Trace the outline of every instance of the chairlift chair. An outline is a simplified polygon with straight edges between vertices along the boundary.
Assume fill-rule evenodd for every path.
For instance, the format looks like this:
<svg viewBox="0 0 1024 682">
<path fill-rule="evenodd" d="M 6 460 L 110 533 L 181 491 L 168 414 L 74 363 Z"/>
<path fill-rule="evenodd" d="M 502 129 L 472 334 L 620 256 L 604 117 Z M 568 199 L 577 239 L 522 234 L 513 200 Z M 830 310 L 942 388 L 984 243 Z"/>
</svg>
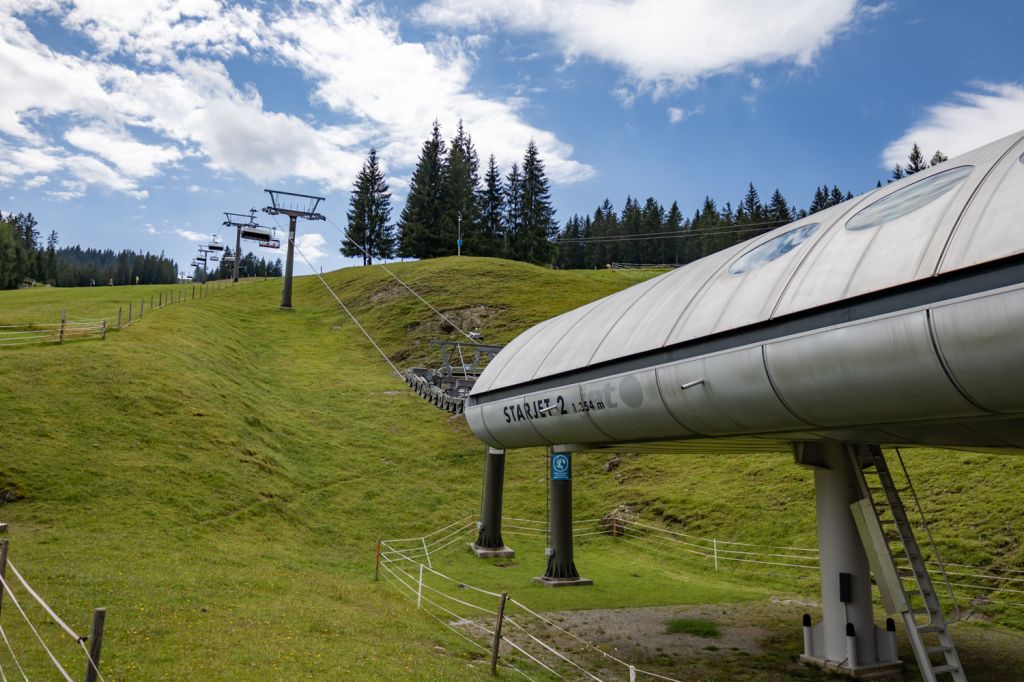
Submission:
<svg viewBox="0 0 1024 682">
<path fill-rule="evenodd" d="M 270 240 L 260 241 L 259 246 L 263 248 L 276 249 L 280 248 L 280 239 L 268 239 Z"/>
<path fill-rule="evenodd" d="M 273 237 L 273 232 L 272 228 L 256 225 L 243 227 L 241 230 L 241 238 L 245 240 L 258 241 L 262 242 L 271 240 Z"/>
<path fill-rule="evenodd" d="M 206 247 L 210 251 L 214 251 L 221 252 L 225 250 L 225 246 L 215 240 Z"/>
<path fill-rule="evenodd" d="M 218 262 L 221 258 L 215 255 L 210 255 L 209 257 L 209 261 L 212 262 Z"/>
</svg>

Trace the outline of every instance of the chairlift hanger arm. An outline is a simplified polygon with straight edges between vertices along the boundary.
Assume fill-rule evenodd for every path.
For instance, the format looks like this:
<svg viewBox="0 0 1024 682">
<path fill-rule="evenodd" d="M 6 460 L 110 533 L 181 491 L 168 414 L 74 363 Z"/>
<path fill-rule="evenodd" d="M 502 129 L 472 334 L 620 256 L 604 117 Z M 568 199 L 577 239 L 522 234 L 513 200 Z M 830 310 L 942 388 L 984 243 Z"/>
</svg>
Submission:
<svg viewBox="0 0 1024 682">
<path fill-rule="evenodd" d="M 278 190 L 264 189 L 270 197 L 271 205 L 263 208 L 263 212 L 273 215 L 287 215 L 291 217 L 300 217 L 310 220 L 326 220 L 325 216 L 316 211 L 321 201 L 325 201 L 325 197 L 289 192 Z M 294 204 L 305 204 L 304 209 L 297 206 L 285 206 L 283 199 L 290 197 L 299 200 Z"/>
</svg>

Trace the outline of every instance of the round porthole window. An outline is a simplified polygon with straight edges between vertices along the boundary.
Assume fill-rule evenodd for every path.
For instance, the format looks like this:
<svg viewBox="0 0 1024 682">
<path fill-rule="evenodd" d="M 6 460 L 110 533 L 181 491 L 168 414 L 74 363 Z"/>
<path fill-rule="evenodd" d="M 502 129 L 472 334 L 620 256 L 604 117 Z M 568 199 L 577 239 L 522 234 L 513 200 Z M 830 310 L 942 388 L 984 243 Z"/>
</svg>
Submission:
<svg viewBox="0 0 1024 682">
<path fill-rule="evenodd" d="M 762 266 L 781 257 L 811 237 L 820 228 L 820 223 L 809 223 L 798 228 L 791 230 L 764 243 L 747 252 L 735 261 L 729 268 L 729 272 L 735 275 L 745 273 Z"/>
<path fill-rule="evenodd" d="M 957 188 L 973 172 L 974 166 L 961 166 L 934 175 L 909 185 L 870 205 L 853 216 L 846 224 L 846 230 L 856 231 L 870 229 L 895 220 L 923 207 Z"/>
</svg>

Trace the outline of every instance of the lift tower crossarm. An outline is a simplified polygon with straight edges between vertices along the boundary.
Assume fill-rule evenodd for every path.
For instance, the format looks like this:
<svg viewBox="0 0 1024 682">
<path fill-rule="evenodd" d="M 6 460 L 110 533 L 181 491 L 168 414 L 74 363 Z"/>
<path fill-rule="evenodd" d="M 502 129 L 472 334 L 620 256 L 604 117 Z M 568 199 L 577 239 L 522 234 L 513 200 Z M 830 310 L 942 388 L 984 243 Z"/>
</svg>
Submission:
<svg viewBox="0 0 1024 682">
<path fill-rule="evenodd" d="M 254 226 L 255 222 L 256 208 L 251 208 L 249 214 L 244 214 L 228 212 L 224 212 L 225 216 L 224 227 L 236 227 L 236 245 L 235 258 L 233 268 L 233 282 L 237 283 L 239 279 L 239 267 L 242 229 L 245 227 Z M 246 222 L 240 222 L 247 218 Z"/>
</svg>

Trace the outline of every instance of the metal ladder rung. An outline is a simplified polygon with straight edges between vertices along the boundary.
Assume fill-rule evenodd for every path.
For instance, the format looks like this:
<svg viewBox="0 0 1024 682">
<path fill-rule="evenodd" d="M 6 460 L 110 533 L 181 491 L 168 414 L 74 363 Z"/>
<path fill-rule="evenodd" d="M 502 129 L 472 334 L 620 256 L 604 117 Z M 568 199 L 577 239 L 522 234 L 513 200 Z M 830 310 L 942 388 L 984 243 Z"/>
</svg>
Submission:
<svg viewBox="0 0 1024 682">
<path fill-rule="evenodd" d="M 926 650 L 929 655 L 944 654 L 952 651 L 952 647 L 944 645 L 940 645 L 938 646 L 930 647 Z"/>
<path fill-rule="evenodd" d="M 960 666 L 953 664 L 946 665 L 934 666 L 932 672 L 937 675 L 939 674 L 959 672 Z"/>
<path fill-rule="evenodd" d="M 941 625 L 936 625 L 930 624 L 928 625 L 918 626 L 916 630 L 920 633 L 934 633 L 943 632 L 947 629 Z"/>
</svg>

